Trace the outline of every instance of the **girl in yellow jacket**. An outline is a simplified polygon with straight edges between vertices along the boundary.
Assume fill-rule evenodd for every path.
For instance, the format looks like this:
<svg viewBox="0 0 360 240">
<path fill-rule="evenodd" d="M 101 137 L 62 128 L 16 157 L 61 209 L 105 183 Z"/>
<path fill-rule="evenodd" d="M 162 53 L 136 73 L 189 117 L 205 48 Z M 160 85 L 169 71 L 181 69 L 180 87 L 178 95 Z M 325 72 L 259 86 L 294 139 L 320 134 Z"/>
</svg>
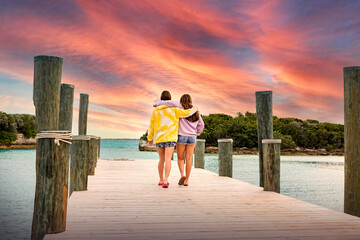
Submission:
<svg viewBox="0 0 360 240">
<path fill-rule="evenodd" d="M 148 130 L 148 140 L 150 145 L 154 144 L 156 145 L 159 156 L 158 170 L 160 179 L 158 185 L 167 188 L 169 185 L 168 178 L 170 174 L 171 168 L 171 159 L 177 140 L 178 136 L 179 118 L 185 118 L 190 116 L 194 114 L 198 109 L 194 106 L 193 108 L 184 110 L 184 109 L 168 107 L 169 106 L 160 106 L 155 108 L 153 112 L 151 117 L 150 126 Z M 161 100 L 171 100 L 171 95 L 169 91 L 163 91 L 161 95 Z M 164 165 L 165 167 L 165 178 L 164 175 Z"/>
</svg>

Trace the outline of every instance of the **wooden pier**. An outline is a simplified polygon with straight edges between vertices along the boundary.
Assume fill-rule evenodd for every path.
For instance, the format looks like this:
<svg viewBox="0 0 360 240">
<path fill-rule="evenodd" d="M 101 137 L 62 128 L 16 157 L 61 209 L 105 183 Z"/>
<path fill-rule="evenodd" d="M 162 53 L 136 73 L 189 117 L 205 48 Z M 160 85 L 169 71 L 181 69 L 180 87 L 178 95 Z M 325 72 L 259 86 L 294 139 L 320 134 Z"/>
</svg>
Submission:
<svg viewBox="0 0 360 240">
<path fill-rule="evenodd" d="M 172 239 L 324 239 L 360 239 L 360 218 L 349 215 L 288 197 L 277 193 L 264 191 L 259 187 L 227 177 L 220 177 L 216 174 L 202 169 L 193 169 L 189 187 L 177 186 L 179 175 L 176 162 L 172 162 L 172 171 L 170 177 L 170 185 L 168 190 L 158 186 L 157 160 L 112 161 L 99 159 L 94 176 L 88 176 L 88 191 L 75 191 L 69 199 L 67 217 L 66 232 L 45 235 L 45 239 Z"/>
</svg>

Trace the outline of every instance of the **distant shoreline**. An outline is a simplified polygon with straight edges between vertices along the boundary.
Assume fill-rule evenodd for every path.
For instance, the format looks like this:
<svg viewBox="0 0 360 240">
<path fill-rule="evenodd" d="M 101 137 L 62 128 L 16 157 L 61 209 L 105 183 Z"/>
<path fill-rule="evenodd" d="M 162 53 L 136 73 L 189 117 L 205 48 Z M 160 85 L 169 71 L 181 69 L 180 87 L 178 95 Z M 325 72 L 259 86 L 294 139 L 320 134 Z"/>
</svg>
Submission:
<svg viewBox="0 0 360 240">
<path fill-rule="evenodd" d="M 281 150 L 281 155 L 298 156 L 344 156 L 344 149 L 334 149 L 330 151 L 328 151 L 325 149 L 311 149 L 301 148 L 297 147 L 296 149 L 285 149 Z M 258 151 L 257 148 L 250 148 L 244 147 L 240 148 L 238 147 L 234 147 L 233 150 L 233 154 L 236 155 L 258 155 Z M 155 152 L 157 151 L 155 146 L 149 146 L 147 141 L 143 140 L 139 140 L 139 150 L 142 151 L 148 151 Z M 218 152 L 218 147 L 216 146 L 207 146 L 205 149 L 205 153 L 213 154 L 217 154 Z"/>
<path fill-rule="evenodd" d="M 332 151 L 330 152 L 326 151 L 307 149 L 302 150 L 304 151 L 299 151 L 291 149 L 283 149 L 285 150 L 281 150 L 281 155 L 286 156 L 344 156 L 344 152 L 340 149 L 337 149 L 336 151 Z M 258 155 L 258 150 L 256 149 L 246 149 L 246 150 L 238 148 L 234 148 L 233 151 L 233 155 Z M 217 147 L 211 147 L 211 146 L 205 148 L 205 153 L 210 154 L 216 154 L 219 152 L 218 151 Z M 156 149 L 149 148 L 145 148 L 145 150 L 139 150 L 142 151 L 149 151 L 156 152 Z"/>
<path fill-rule="evenodd" d="M 297 147 L 296 149 L 284 149 L 280 151 L 281 155 L 296 156 L 344 156 L 344 150 L 342 149 L 334 149 L 330 151 L 328 151 L 325 149 L 311 149 L 301 148 Z M 250 149 L 245 147 L 241 148 L 235 147 L 233 150 L 233 154 L 236 155 L 242 155 L 246 154 L 251 155 L 258 155 L 258 151 L 255 147 Z M 205 153 L 218 153 L 218 147 L 209 146 L 205 148 Z"/>
<path fill-rule="evenodd" d="M 13 144 L 8 146 L 4 145 L 0 145 L 0 150 L 10 150 L 27 149 L 34 149 L 36 148 L 36 144 Z"/>
</svg>

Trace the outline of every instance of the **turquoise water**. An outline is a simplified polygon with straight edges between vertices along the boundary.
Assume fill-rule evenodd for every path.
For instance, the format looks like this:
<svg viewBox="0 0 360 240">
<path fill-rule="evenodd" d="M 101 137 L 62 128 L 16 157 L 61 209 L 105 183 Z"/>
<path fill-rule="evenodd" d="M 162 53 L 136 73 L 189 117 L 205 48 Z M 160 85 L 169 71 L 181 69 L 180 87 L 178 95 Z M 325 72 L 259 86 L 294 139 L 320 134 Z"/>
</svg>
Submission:
<svg viewBox="0 0 360 240">
<path fill-rule="evenodd" d="M 344 192 L 344 174 L 343 167 L 344 157 L 332 156 L 281 156 L 280 178 L 281 194 L 329 208 L 334 210 L 343 212 Z M 259 168 L 258 155 L 233 155 L 233 178 L 259 186 Z M 206 158 L 206 164 L 205 169 L 218 173 L 217 155 L 208 155 Z"/>
<path fill-rule="evenodd" d="M 126 158 L 131 159 L 158 159 L 158 155 L 157 152 L 147 152 L 139 151 L 138 149 L 139 141 L 137 140 L 102 140 L 101 143 L 101 149 L 100 154 L 102 159 Z"/>
<path fill-rule="evenodd" d="M 29 239 L 30 237 L 33 211 L 33 202 L 35 187 L 35 181 L 36 177 L 35 172 L 35 165 L 36 151 L 32 149 L 28 150 L 0 150 L 0 232 L 0 239 Z"/>
<path fill-rule="evenodd" d="M 30 239 L 34 193 L 35 189 L 35 158 L 36 152 L 33 148 L 29 150 L 0 150 L 0 239 Z M 302 156 L 281 156 L 281 193 L 296 198 L 339 211 L 343 211 L 344 174 L 343 167 L 344 157 Z M 142 152 L 138 151 L 138 140 L 101 140 L 101 158 L 106 159 L 122 158 L 137 159 L 157 159 L 157 152 Z M 234 155 L 233 160 L 233 177 L 240 180 L 256 185 L 259 185 L 258 166 L 258 155 Z M 206 154 L 206 162 L 205 169 L 214 172 L 218 172 L 218 159 L 216 154 Z"/>
</svg>

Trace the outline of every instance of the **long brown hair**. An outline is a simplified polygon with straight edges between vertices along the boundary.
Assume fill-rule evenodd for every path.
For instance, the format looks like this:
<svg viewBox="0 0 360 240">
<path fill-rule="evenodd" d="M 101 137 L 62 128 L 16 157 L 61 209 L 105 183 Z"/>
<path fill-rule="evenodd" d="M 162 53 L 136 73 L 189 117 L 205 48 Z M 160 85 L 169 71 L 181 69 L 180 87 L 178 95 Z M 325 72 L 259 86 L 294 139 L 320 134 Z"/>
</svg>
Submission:
<svg viewBox="0 0 360 240">
<path fill-rule="evenodd" d="M 191 96 L 189 94 L 185 94 L 180 98 L 180 102 L 184 109 L 189 109 L 193 107 L 192 102 Z M 187 120 L 191 122 L 195 122 L 199 120 L 200 119 L 200 115 L 198 110 L 197 112 L 190 116 L 186 118 Z"/>
<path fill-rule="evenodd" d="M 171 95 L 169 91 L 165 90 L 164 90 L 161 95 L 161 98 L 159 99 L 164 100 L 171 100 Z"/>
</svg>

